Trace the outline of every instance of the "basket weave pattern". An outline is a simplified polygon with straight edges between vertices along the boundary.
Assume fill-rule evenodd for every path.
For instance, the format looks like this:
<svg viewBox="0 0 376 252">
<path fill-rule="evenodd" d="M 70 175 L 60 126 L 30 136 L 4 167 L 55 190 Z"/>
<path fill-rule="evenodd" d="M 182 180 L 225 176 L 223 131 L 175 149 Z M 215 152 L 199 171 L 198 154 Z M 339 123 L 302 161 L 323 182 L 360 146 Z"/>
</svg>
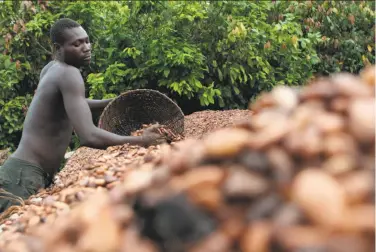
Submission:
<svg viewBox="0 0 376 252">
<path fill-rule="evenodd" d="M 143 124 L 158 123 L 164 125 L 176 134 L 184 134 L 184 114 L 178 105 L 165 95 L 157 91 L 148 89 L 139 89 L 123 93 L 107 105 L 100 117 L 98 127 L 107 131 L 120 135 L 130 135 L 132 132 L 141 128 Z"/>
</svg>

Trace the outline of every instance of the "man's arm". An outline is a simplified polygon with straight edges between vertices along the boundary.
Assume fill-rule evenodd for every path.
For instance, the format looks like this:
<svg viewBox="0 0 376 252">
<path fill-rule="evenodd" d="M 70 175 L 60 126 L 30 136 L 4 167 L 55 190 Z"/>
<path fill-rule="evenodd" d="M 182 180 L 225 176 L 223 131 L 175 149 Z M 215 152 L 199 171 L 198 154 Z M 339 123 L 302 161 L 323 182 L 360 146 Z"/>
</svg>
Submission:
<svg viewBox="0 0 376 252">
<path fill-rule="evenodd" d="M 85 89 L 83 80 L 80 72 L 76 68 L 70 67 L 65 69 L 64 80 L 59 81 L 59 88 L 63 96 L 64 106 L 68 116 L 73 126 L 75 131 L 79 138 L 81 145 L 96 148 L 103 149 L 109 146 L 120 145 L 126 143 L 140 145 L 144 145 L 145 141 L 142 137 L 122 136 L 97 128 L 93 123 L 92 116 L 89 106 L 85 98 Z"/>
<path fill-rule="evenodd" d="M 100 100 L 90 99 L 86 99 L 87 102 L 91 110 L 96 109 L 103 109 L 114 99 L 106 99 Z"/>
</svg>

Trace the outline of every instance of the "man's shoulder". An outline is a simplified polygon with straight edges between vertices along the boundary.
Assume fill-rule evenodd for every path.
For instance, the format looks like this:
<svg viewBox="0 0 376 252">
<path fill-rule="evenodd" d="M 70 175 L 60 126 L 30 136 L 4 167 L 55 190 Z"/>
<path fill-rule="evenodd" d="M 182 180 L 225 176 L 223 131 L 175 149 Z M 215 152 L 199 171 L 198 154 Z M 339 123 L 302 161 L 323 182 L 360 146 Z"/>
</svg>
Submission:
<svg viewBox="0 0 376 252">
<path fill-rule="evenodd" d="M 62 63 L 57 63 L 54 68 L 54 70 L 58 76 L 63 76 L 67 77 L 76 76 L 81 76 L 80 70 L 76 68 L 76 67 Z"/>
<path fill-rule="evenodd" d="M 78 82 L 82 82 L 82 76 L 80 72 L 76 67 L 65 64 L 60 63 L 56 63 L 52 65 L 46 71 L 45 76 L 47 77 L 48 81 L 51 81 L 55 83 L 63 83 Z"/>
</svg>

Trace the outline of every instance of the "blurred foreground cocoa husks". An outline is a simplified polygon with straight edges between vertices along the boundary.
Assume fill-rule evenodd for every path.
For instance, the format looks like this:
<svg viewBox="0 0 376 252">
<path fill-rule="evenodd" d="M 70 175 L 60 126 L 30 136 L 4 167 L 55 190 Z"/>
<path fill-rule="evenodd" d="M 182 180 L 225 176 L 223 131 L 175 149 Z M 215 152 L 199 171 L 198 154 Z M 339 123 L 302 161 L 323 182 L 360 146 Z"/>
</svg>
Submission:
<svg viewBox="0 0 376 252">
<path fill-rule="evenodd" d="M 298 92 L 290 87 L 276 87 L 269 93 L 263 94 L 251 107 L 254 115 L 233 127 L 217 130 L 199 140 L 189 139 L 168 145 L 143 148 L 128 146 L 116 146 L 103 151 L 80 148 L 67 163 L 67 170 L 61 172 L 54 186 L 36 195 L 3 221 L 1 226 L 0 251 L 65 251 L 199 252 L 244 252 L 293 251 L 366 252 L 375 250 L 375 165 L 374 70 L 369 68 L 358 77 L 343 73 L 324 79 L 317 79 Z"/>
</svg>

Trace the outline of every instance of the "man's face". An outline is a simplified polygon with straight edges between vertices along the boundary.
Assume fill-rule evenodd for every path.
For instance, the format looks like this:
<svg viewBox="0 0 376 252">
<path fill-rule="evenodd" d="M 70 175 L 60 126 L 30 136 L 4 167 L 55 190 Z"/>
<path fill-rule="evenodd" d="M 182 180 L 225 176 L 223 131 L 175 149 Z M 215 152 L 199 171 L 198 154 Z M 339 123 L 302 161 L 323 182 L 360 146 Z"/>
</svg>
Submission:
<svg viewBox="0 0 376 252">
<path fill-rule="evenodd" d="M 78 67 L 89 64 L 91 59 L 91 45 L 87 34 L 85 30 L 81 27 L 75 27 L 77 28 L 66 29 L 64 32 L 64 44 L 60 46 L 60 49 L 62 60 L 68 64 Z"/>
</svg>

